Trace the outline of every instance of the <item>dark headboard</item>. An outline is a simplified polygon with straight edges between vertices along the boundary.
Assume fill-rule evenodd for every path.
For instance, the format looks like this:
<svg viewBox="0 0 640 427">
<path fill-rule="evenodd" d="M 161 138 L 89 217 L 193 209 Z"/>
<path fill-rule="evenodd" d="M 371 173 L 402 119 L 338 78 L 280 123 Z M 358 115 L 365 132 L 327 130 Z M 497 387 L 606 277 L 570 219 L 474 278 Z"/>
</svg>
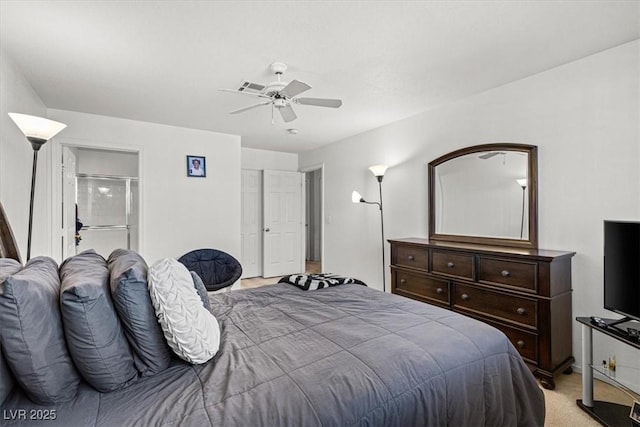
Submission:
<svg viewBox="0 0 640 427">
<path fill-rule="evenodd" d="M 13 233 L 1 203 L 0 204 L 0 258 L 12 258 L 22 263 L 19 251 L 17 247 Z"/>
</svg>

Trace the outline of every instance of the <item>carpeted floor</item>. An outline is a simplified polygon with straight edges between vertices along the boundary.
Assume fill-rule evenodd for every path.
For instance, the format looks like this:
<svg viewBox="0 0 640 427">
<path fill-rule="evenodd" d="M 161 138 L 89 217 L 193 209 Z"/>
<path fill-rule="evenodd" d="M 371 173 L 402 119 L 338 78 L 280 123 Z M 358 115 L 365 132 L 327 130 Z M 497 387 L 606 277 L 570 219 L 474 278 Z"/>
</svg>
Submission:
<svg viewBox="0 0 640 427">
<path fill-rule="evenodd" d="M 556 389 L 552 391 L 543 389 L 545 395 L 546 407 L 546 414 L 545 427 L 598 427 L 601 425 L 576 405 L 576 400 L 582 398 L 581 380 L 581 375 L 575 372 L 570 375 L 558 375 L 556 378 Z M 631 406 L 633 399 L 627 394 L 613 386 L 599 380 L 594 380 L 594 400 L 598 400 L 618 403 Z M 640 396 L 636 395 L 635 399 L 640 401 Z"/>
</svg>

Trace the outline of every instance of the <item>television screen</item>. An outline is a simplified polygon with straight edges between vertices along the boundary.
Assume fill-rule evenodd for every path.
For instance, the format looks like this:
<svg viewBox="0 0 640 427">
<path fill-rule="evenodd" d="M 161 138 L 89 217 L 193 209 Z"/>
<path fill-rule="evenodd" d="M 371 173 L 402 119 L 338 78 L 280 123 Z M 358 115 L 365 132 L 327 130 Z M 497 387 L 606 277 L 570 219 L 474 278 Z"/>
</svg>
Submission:
<svg viewBox="0 0 640 427">
<path fill-rule="evenodd" d="M 604 308 L 640 321 L 640 222 L 604 221 Z"/>
</svg>

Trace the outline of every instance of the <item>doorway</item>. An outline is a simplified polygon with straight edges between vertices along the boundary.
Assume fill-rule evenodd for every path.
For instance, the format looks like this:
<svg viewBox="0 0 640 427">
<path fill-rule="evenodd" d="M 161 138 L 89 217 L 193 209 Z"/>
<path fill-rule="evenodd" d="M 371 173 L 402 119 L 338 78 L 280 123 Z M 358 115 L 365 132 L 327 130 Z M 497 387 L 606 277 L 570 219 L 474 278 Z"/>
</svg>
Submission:
<svg viewBox="0 0 640 427">
<path fill-rule="evenodd" d="M 309 175 L 313 188 L 307 190 L 305 182 L 306 172 L 243 169 L 242 173 L 242 224 L 241 231 L 243 276 L 242 287 L 251 287 L 274 283 L 281 275 L 315 272 L 320 272 L 322 256 L 322 226 L 324 211 L 322 205 L 322 166 L 317 166 L 309 171 L 320 170 L 314 174 Z M 307 264 L 307 228 L 316 230 L 312 235 L 312 262 Z M 307 218 L 307 194 L 310 190 L 314 195 L 309 203 L 316 212 L 311 217 L 311 223 Z"/>
<path fill-rule="evenodd" d="M 139 210 L 138 153 L 134 152 L 69 146 L 62 145 L 62 225 L 63 229 L 62 248 L 63 259 L 87 249 L 93 249 L 105 258 L 115 249 L 120 248 L 139 250 L 139 231 L 140 219 Z"/>
<path fill-rule="evenodd" d="M 323 167 L 311 170 L 305 172 L 305 264 L 307 273 L 318 273 L 322 272 L 322 264 L 323 206 Z"/>
</svg>

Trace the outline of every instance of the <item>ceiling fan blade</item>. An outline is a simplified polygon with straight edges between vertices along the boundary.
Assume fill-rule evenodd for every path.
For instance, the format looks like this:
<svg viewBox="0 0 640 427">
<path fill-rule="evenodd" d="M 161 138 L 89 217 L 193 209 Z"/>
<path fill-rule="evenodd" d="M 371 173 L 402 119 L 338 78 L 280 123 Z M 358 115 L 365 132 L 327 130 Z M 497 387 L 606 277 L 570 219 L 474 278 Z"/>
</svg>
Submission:
<svg viewBox="0 0 640 427">
<path fill-rule="evenodd" d="M 288 104 L 284 107 L 278 109 L 285 123 L 286 122 L 290 122 L 296 119 L 298 117 L 297 116 L 294 111 L 290 104 Z"/>
<path fill-rule="evenodd" d="M 266 101 L 264 102 L 263 102 L 246 107 L 229 112 L 229 114 L 235 114 L 243 112 L 251 109 L 256 108 L 260 106 L 267 105 L 273 103 L 270 101 Z"/>
<path fill-rule="evenodd" d="M 314 98 L 313 98 L 304 97 L 300 98 L 295 98 L 294 101 L 299 104 L 306 105 L 318 106 L 334 108 L 338 108 L 342 105 L 342 101 L 339 99 Z"/>
<path fill-rule="evenodd" d="M 229 89 L 222 89 L 221 87 L 220 91 L 228 92 L 242 95 L 254 97 L 265 98 L 270 99 L 270 97 L 266 95 L 260 93 L 256 93 L 241 91 Z"/>
<path fill-rule="evenodd" d="M 312 88 L 310 86 L 303 82 L 297 80 L 293 80 L 279 92 L 280 95 L 289 98 L 293 97 Z"/>
<path fill-rule="evenodd" d="M 502 152 L 493 151 L 495 152 L 489 152 L 478 156 L 479 158 L 484 160 L 489 159 L 497 155 L 502 154 L 506 154 Z"/>
</svg>

